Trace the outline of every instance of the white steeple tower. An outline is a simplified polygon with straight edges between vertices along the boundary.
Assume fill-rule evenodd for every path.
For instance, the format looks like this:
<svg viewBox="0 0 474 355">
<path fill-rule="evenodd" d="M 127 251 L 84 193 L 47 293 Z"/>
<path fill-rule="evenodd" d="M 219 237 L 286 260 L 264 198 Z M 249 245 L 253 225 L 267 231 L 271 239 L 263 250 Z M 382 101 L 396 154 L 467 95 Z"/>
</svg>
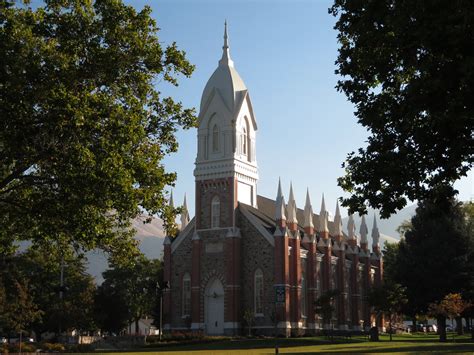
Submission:
<svg viewBox="0 0 474 355">
<path fill-rule="evenodd" d="M 314 228 L 313 219 L 313 212 L 309 194 L 309 189 L 307 189 L 306 199 L 305 203 L 304 212 L 304 228 Z"/>
<path fill-rule="evenodd" d="M 230 200 L 234 205 L 238 201 L 256 207 L 257 203 L 257 194 L 256 187 L 258 179 L 258 170 L 256 158 L 256 137 L 257 125 L 248 91 L 243 81 L 235 68 L 230 56 L 229 40 L 227 24 L 225 22 L 223 51 L 218 66 L 208 81 L 202 95 L 199 115 L 198 142 L 198 150 L 194 173 L 196 181 L 206 181 L 220 179 L 232 179 L 237 187 Z"/>
<path fill-rule="evenodd" d="M 296 213 L 296 203 L 293 192 L 292 183 L 290 183 L 290 187 L 289 198 L 287 208 L 287 222 L 289 223 L 293 223 L 297 224 L 298 223 Z"/>
</svg>

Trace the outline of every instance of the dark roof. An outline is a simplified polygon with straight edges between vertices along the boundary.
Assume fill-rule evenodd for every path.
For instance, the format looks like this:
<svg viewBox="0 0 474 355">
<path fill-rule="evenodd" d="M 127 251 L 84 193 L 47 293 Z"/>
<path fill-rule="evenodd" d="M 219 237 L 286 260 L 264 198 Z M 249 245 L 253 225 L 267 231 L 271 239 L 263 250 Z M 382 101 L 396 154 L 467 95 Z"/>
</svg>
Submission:
<svg viewBox="0 0 474 355">
<path fill-rule="evenodd" d="M 275 207 L 276 203 L 274 200 L 258 195 L 257 198 L 257 204 L 258 208 L 253 207 L 239 202 L 239 208 L 240 210 L 244 209 L 253 215 L 258 220 L 261 225 L 273 235 L 276 227 L 275 214 Z M 302 224 L 304 223 L 304 210 L 300 209 L 297 209 L 298 228 L 301 233 L 305 232 Z M 319 215 L 313 213 L 313 224 L 316 231 L 319 226 Z M 328 220 L 328 228 L 330 232 L 330 235 L 332 235 L 335 227 L 333 222 Z M 347 237 L 344 233 L 344 238 L 348 238 Z M 303 249 L 305 247 L 302 245 Z"/>
</svg>

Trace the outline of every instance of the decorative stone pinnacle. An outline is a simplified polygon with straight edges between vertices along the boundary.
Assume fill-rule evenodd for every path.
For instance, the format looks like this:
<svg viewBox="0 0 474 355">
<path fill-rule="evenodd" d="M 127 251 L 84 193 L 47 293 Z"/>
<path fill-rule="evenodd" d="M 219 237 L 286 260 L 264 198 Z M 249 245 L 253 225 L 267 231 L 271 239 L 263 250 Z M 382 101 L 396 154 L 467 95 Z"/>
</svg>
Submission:
<svg viewBox="0 0 474 355">
<path fill-rule="evenodd" d="M 307 189 L 306 199 L 304 211 L 304 227 L 307 228 L 314 228 L 313 219 L 313 212 L 311 202 L 310 200 L 309 189 Z"/>
<path fill-rule="evenodd" d="M 328 219 L 327 221 L 328 214 L 326 210 L 324 197 L 324 193 L 322 196 L 321 208 L 320 215 L 320 227 L 319 225 L 320 232 L 329 232 L 328 227 Z"/>
<path fill-rule="evenodd" d="M 338 201 L 337 200 L 336 206 L 336 210 L 334 220 L 334 224 L 335 228 L 334 232 L 335 236 L 341 236 L 343 235 L 342 228 L 342 220 L 339 207 Z"/>
<path fill-rule="evenodd" d="M 223 52 L 221 60 L 219 61 L 219 65 L 225 65 L 233 67 L 233 62 L 230 57 L 230 53 L 228 37 L 227 28 L 227 22 L 225 19 L 224 38 Z"/>
<path fill-rule="evenodd" d="M 360 234 L 361 238 L 360 243 L 367 244 L 368 242 L 367 235 L 368 237 L 368 228 L 365 219 L 365 215 L 362 215 L 360 229 Z"/>
<path fill-rule="evenodd" d="M 186 197 L 186 193 L 184 196 L 184 197 L 181 215 L 180 217 L 181 223 L 181 230 L 185 230 L 183 229 L 188 225 L 189 221 L 189 215 L 187 207 Z"/>
<path fill-rule="evenodd" d="M 278 185 L 278 189 L 277 193 L 276 202 L 275 219 L 278 220 L 286 220 L 285 211 L 285 201 L 282 193 L 281 184 L 281 180 L 279 179 Z"/>
<path fill-rule="evenodd" d="M 349 239 L 354 240 L 356 240 L 356 228 L 353 216 L 353 214 L 349 214 L 348 223 L 347 222 L 348 235 Z"/>
<path fill-rule="evenodd" d="M 296 210 L 296 204 L 293 191 L 292 184 L 293 183 L 290 183 L 290 187 L 289 198 L 287 208 L 287 222 L 292 223 L 297 223 Z"/>
<path fill-rule="evenodd" d="M 373 247 L 379 247 L 380 233 L 377 225 L 376 216 L 374 212 L 374 218 L 372 232 L 371 236 L 372 236 L 373 243 Z"/>
</svg>

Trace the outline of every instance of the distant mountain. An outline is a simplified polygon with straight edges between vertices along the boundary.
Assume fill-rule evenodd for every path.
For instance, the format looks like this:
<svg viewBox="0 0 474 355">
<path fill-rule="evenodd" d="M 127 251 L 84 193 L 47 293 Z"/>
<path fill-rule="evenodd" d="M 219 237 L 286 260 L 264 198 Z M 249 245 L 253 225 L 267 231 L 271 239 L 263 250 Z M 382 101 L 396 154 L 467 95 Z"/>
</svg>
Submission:
<svg viewBox="0 0 474 355">
<path fill-rule="evenodd" d="M 144 255 L 151 259 L 161 258 L 163 249 L 164 233 L 163 224 L 161 220 L 154 217 L 150 223 L 144 223 L 146 218 L 143 215 L 135 219 L 132 224 L 133 227 L 136 231 L 135 239 L 139 241 L 139 248 Z M 108 267 L 107 258 L 103 251 L 97 250 L 86 253 L 88 264 L 87 271 L 97 280 L 95 281 L 99 284 L 103 282 L 102 272 L 104 272 Z"/>
<path fill-rule="evenodd" d="M 377 216 L 377 222 L 379 230 L 381 234 L 381 239 L 380 243 L 382 247 L 385 241 L 392 242 L 398 242 L 400 238 L 399 234 L 396 230 L 405 220 L 410 220 L 415 213 L 417 207 L 416 203 L 403 209 L 398 212 L 387 219 L 380 219 L 378 211 L 373 209 L 369 209 L 368 215 L 366 215 L 366 222 L 368 226 L 369 232 L 369 245 L 373 244 L 372 243 L 371 238 L 371 234 L 374 212 Z M 356 224 L 357 232 L 358 234 L 360 225 L 361 219 L 358 214 L 354 215 L 354 220 Z M 344 230 L 347 234 L 347 223 L 348 217 L 343 218 L 343 224 Z"/>
</svg>

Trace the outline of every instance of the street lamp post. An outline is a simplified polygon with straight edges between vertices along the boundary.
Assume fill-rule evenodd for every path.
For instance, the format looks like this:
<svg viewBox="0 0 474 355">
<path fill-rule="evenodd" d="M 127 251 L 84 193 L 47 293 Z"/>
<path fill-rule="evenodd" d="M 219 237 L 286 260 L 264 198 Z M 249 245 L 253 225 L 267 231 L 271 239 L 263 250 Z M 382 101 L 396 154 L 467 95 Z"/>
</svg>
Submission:
<svg viewBox="0 0 474 355">
<path fill-rule="evenodd" d="M 163 293 L 165 289 L 169 289 L 169 282 L 167 281 L 160 282 L 162 283 L 157 282 L 156 287 L 159 298 L 160 304 L 160 311 L 159 318 L 160 316 L 159 325 L 159 339 L 160 343 L 162 340 L 163 320 Z"/>
</svg>

